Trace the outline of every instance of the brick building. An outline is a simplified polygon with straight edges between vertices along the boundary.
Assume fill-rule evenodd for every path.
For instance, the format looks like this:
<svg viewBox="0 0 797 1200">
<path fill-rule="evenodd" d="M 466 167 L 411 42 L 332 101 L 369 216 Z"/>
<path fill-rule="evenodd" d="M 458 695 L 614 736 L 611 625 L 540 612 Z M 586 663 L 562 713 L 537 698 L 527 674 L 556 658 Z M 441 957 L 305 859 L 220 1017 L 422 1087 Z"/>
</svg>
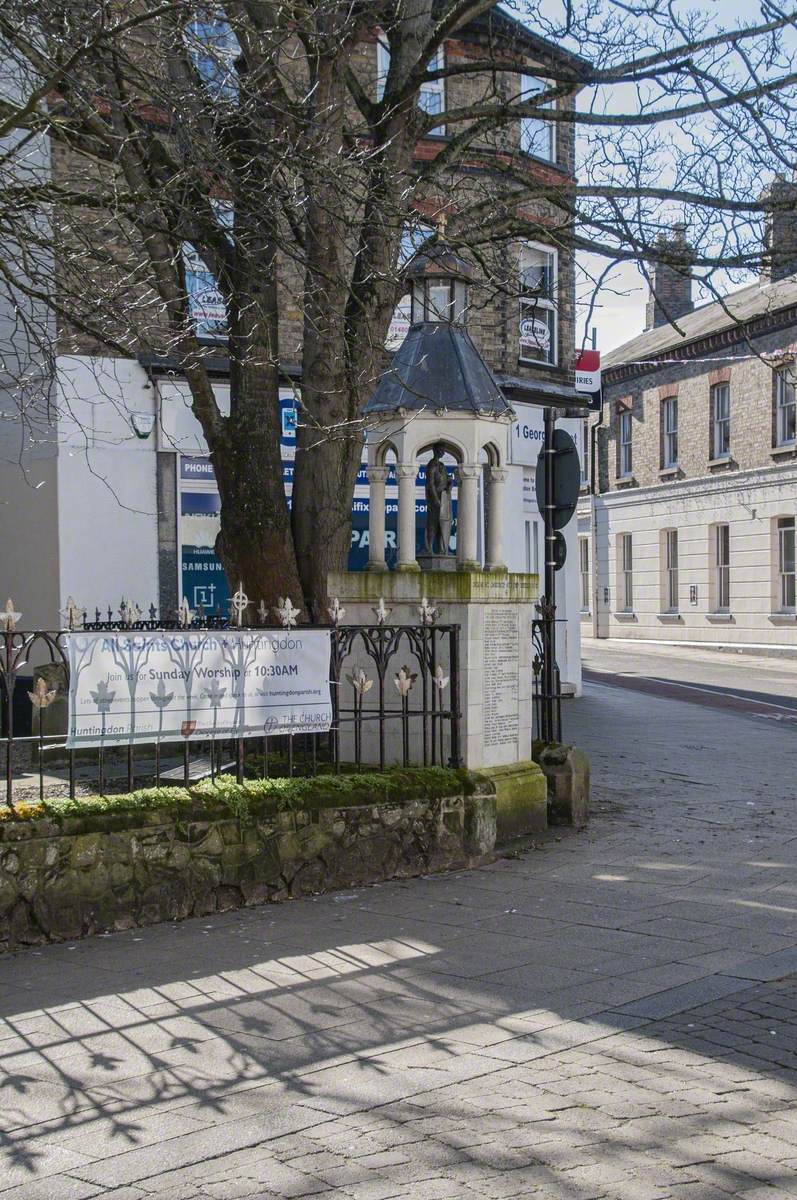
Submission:
<svg viewBox="0 0 797 1200">
<path fill-rule="evenodd" d="M 797 442 L 795 438 L 795 386 L 797 375 L 797 254 L 791 226 L 781 214 L 771 235 L 771 269 L 758 280 L 718 302 L 692 308 L 689 254 L 682 227 L 675 230 L 669 261 L 655 269 L 646 331 L 604 357 L 604 419 L 595 427 L 597 474 L 593 496 L 583 498 L 579 511 L 582 632 L 597 637 L 742 646 L 797 647 L 797 609 L 795 605 L 795 520 L 797 516 Z"/>
<path fill-rule="evenodd" d="M 227 586 L 213 548 L 220 504 L 201 428 L 191 412 L 188 388 L 173 360 L 149 350 L 124 357 L 64 323 L 59 327 L 48 428 L 29 445 L 16 419 L 16 397 L 7 394 L 3 407 L 8 419 L 0 422 L 0 506 L 6 520 L 3 586 L 25 609 L 27 623 L 49 625 L 70 594 L 83 604 L 117 607 L 122 596 L 169 610 L 186 594 L 191 604 L 223 605 Z M 533 497 L 533 471 L 542 433 L 540 401 L 545 398 L 564 401 L 572 395 L 574 340 L 574 271 L 560 210 L 541 199 L 532 212 L 541 234 L 532 242 L 500 246 L 491 265 L 498 288 L 478 279 L 473 289 L 469 330 L 517 412 L 517 450 L 506 495 L 510 570 L 536 570 L 541 561 L 541 524 Z M 496 8 L 446 42 L 441 55 L 446 63 L 493 58 L 528 65 L 528 74 L 457 75 L 424 86 L 418 103 L 430 114 L 495 95 L 527 95 L 544 86 L 546 67 L 577 61 Z M 532 177 L 566 192 L 575 179 L 574 125 L 524 118 L 475 143 L 472 157 L 461 162 L 451 188 L 452 200 L 488 194 L 501 162 L 521 154 Z M 215 390 L 223 412 L 229 406 L 229 364 L 226 357 L 224 305 L 202 260 L 186 246 L 186 281 L 194 321 L 208 352 Z M 302 315 L 288 255 L 280 284 L 280 345 L 283 379 L 283 459 L 286 488 L 291 490 L 294 406 L 301 392 Z M 354 65 L 362 82 L 376 98 L 388 65 L 376 29 L 363 38 Z M 355 496 L 352 566 L 362 566 L 367 558 L 367 495 L 364 471 Z M 577 657 L 576 561 L 572 546 L 561 594 L 574 625 L 573 658 Z M 80 169 L 69 149 L 52 145 L 47 166 L 57 181 Z M 417 143 L 417 160 L 433 159 L 450 141 L 443 126 Z M 399 344 L 406 328 L 406 302 L 398 304 L 388 340 L 388 350 Z M 438 191 L 418 198 L 418 216 L 432 220 L 445 200 Z M 556 102 L 572 109 L 575 92 Z M 44 564 L 36 547 L 50 547 Z M 19 472 L 20 445 L 27 476 Z"/>
</svg>

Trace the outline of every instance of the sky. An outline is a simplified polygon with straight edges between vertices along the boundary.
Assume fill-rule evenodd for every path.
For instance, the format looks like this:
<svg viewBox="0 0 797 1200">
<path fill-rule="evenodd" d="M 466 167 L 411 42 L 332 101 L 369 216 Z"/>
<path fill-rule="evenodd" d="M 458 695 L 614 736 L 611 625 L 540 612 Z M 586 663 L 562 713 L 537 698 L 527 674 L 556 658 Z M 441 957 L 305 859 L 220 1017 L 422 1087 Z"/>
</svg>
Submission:
<svg viewBox="0 0 797 1200">
<path fill-rule="evenodd" d="M 633 262 L 617 264 L 607 285 L 603 287 L 588 321 L 588 304 L 591 293 L 587 276 L 595 278 L 605 269 L 606 260 L 597 256 L 580 254 L 578 260 L 581 267 L 577 306 L 577 344 L 591 344 L 591 329 L 596 328 L 598 347 L 604 354 L 641 333 L 645 324 L 645 307 L 648 296 L 647 281 Z M 771 17 L 764 0 L 673 0 L 674 7 L 682 12 L 696 9 L 712 21 L 716 16 L 716 28 L 742 28 L 762 21 L 762 7 L 767 17 Z M 732 281 L 718 272 L 711 279 L 721 292 L 736 290 L 750 280 L 737 272 Z M 561 14 L 563 0 L 542 0 L 542 10 L 554 19 Z M 693 293 L 696 305 L 709 302 L 712 298 L 695 284 Z M 513 7 L 516 15 L 520 15 L 523 0 Z"/>
<path fill-rule="evenodd" d="M 590 338 L 592 328 L 596 328 L 598 349 L 604 354 L 642 332 L 645 324 L 645 307 L 648 296 L 647 282 L 634 264 L 625 263 L 616 265 L 610 285 L 602 289 L 594 307 L 588 333 L 588 345 L 592 344 Z M 588 314 L 588 302 L 582 302 L 577 309 L 577 338 L 580 347 Z M 604 260 L 590 255 L 582 255 L 582 261 L 591 275 L 601 271 L 605 265 Z"/>
</svg>

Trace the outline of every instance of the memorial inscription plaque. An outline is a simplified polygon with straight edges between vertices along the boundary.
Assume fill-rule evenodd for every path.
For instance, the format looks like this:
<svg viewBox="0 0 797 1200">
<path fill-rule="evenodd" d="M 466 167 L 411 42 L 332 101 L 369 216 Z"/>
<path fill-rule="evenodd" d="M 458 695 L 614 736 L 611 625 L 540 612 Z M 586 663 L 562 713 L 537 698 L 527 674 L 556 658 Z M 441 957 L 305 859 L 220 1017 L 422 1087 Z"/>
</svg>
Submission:
<svg viewBox="0 0 797 1200">
<path fill-rule="evenodd" d="M 517 747 L 519 736 L 519 612 L 515 606 L 502 605 L 484 608 L 484 749 Z"/>
</svg>

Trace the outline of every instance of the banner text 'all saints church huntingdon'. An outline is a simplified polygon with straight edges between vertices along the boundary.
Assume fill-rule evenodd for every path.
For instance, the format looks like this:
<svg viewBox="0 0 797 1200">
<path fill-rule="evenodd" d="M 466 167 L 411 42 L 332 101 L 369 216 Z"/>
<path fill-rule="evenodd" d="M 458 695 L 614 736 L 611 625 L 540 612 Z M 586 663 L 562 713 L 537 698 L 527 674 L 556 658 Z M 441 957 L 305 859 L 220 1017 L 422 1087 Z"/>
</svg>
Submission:
<svg viewBox="0 0 797 1200">
<path fill-rule="evenodd" d="M 70 671 L 67 747 L 105 746 L 215 738 L 239 738 L 329 730 L 332 718 L 330 691 L 330 636 L 328 630 L 256 631 L 239 630 L 166 632 L 71 633 L 64 636 Z"/>
</svg>

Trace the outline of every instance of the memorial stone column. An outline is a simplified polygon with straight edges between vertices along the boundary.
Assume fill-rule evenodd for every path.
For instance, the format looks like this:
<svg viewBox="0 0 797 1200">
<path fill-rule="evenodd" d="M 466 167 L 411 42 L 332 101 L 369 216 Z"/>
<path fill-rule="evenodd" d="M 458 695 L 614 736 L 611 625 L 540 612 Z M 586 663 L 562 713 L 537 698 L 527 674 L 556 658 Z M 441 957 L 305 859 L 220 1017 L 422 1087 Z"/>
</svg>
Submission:
<svg viewBox="0 0 797 1200">
<path fill-rule="evenodd" d="M 369 483 L 369 556 L 367 570 L 386 570 L 385 551 L 385 491 L 389 470 L 388 466 L 372 466 L 367 468 L 367 476 Z"/>
<path fill-rule="evenodd" d="M 416 559 L 416 515 L 415 492 L 418 468 L 415 463 L 397 464 L 396 471 L 398 482 L 398 543 L 397 570 L 416 571 L 420 569 Z"/>
<path fill-rule="evenodd" d="M 477 570 L 482 568 L 477 558 L 477 510 L 478 482 L 481 471 L 480 464 L 462 464 L 457 469 L 458 487 L 457 536 L 456 543 L 459 570 Z"/>
<path fill-rule="evenodd" d="M 488 511 L 486 569 L 490 571 L 506 571 L 503 550 L 503 527 L 504 485 L 508 477 L 508 470 L 505 468 L 491 467 L 488 473 L 490 485 Z"/>
</svg>

